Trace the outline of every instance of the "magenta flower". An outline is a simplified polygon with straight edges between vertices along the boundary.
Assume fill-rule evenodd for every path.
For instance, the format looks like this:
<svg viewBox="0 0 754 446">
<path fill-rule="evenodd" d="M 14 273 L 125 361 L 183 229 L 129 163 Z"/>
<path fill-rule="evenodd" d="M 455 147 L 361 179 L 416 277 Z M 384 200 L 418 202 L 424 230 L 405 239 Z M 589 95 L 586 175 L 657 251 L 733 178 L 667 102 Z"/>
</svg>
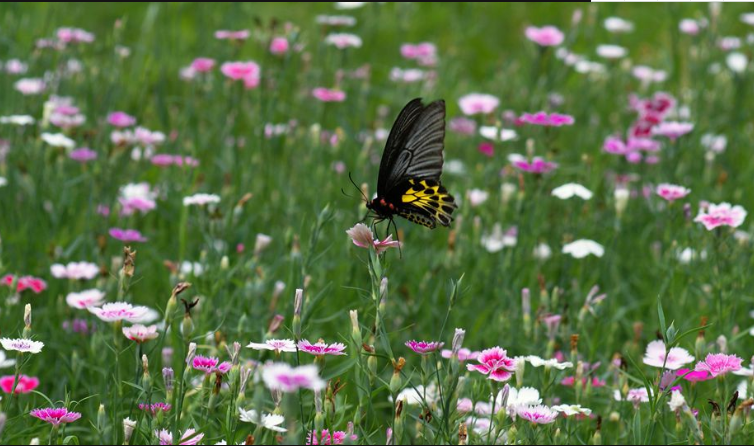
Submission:
<svg viewBox="0 0 754 446">
<path fill-rule="evenodd" d="M 372 245 L 376 249 L 377 255 L 390 248 L 396 248 L 402 246 L 401 242 L 392 240 L 392 235 L 389 235 L 382 241 L 375 239 L 370 229 L 365 225 L 360 222 L 346 232 L 356 246 L 367 249 Z"/>
<path fill-rule="evenodd" d="M 22 394 L 29 393 L 38 387 L 40 382 L 38 378 L 25 375 L 19 375 L 18 381 L 15 387 L 15 393 L 13 389 L 15 381 L 15 375 L 7 375 L 0 378 L 0 388 L 5 393 L 9 393 L 13 392 L 16 394 Z"/>
<path fill-rule="evenodd" d="M 663 367 L 668 370 L 676 370 L 680 368 L 684 365 L 694 361 L 694 357 L 685 349 L 678 347 L 672 347 L 668 353 L 666 346 L 662 340 L 656 340 L 651 342 L 647 345 L 646 352 L 643 361 L 646 364 L 655 367 L 661 368 Z"/>
<path fill-rule="evenodd" d="M 97 152 L 92 150 L 88 148 L 80 148 L 75 150 L 74 150 L 69 153 L 69 158 L 75 161 L 82 163 L 93 160 L 97 158 Z"/>
<path fill-rule="evenodd" d="M 333 355 L 344 355 L 345 345 L 341 343 L 326 344 L 321 340 L 314 344 L 312 344 L 307 340 L 301 340 L 298 344 L 299 350 L 316 356 Z"/>
<path fill-rule="evenodd" d="M 155 325 L 148 326 L 148 327 L 141 324 L 136 324 L 130 327 L 122 327 L 122 332 L 127 338 L 140 344 L 156 338 L 158 337 L 157 326 Z"/>
<path fill-rule="evenodd" d="M 691 190 L 682 186 L 671 184 L 663 183 L 658 185 L 656 189 L 656 194 L 668 201 L 674 201 L 683 198 L 689 194 Z"/>
<path fill-rule="evenodd" d="M 685 122 L 666 121 L 658 124 L 652 128 L 652 134 L 664 136 L 674 141 L 678 138 L 692 131 L 694 127 L 694 124 Z"/>
<path fill-rule="evenodd" d="M 109 114 L 107 119 L 108 123 L 116 127 L 123 128 L 132 126 L 136 124 L 136 118 L 124 112 L 120 111 L 116 111 Z"/>
<path fill-rule="evenodd" d="M 325 383 L 319 376 L 319 371 L 317 366 L 313 364 L 294 368 L 285 363 L 272 363 L 264 366 L 262 377 L 267 387 L 272 390 L 280 390 L 287 393 L 295 392 L 301 388 L 316 390 L 320 390 L 325 387 Z"/>
<path fill-rule="evenodd" d="M 503 382 L 509 380 L 515 370 L 515 360 L 507 356 L 507 351 L 499 347 L 494 347 L 489 349 L 483 350 L 477 359 L 480 364 L 468 364 L 467 369 L 471 371 L 476 371 L 488 376 L 488 379 L 494 380 L 499 382 Z"/>
<path fill-rule="evenodd" d="M 92 279 L 98 276 L 100 272 L 98 265 L 88 262 L 72 262 L 66 265 L 58 264 L 53 264 L 51 267 L 51 273 L 55 278 L 59 278 L 77 280 L 87 280 Z"/>
<path fill-rule="evenodd" d="M 727 226 L 735 228 L 741 225 L 747 216 L 746 210 L 739 205 L 733 206 L 726 202 L 718 204 L 710 204 L 705 211 L 701 209 L 694 221 L 702 223 L 708 231 L 721 226 Z"/>
<path fill-rule="evenodd" d="M 153 416 L 155 416 L 160 412 L 166 413 L 172 409 L 171 404 L 162 402 L 149 404 L 141 403 L 139 405 L 139 409 L 148 413 Z"/>
<path fill-rule="evenodd" d="M 693 371 L 689 369 L 679 369 L 676 373 L 677 376 L 682 376 L 686 381 L 693 382 L 705 381 L 713 378 L 707 371 Z"/>
<path fill-rule="evenodd" d="M 101 320 L 105 322 L 126 321 L 133 323 L 142 323 L 150 320 L 154 320 L 154 311 L 145 306 L 134 306 L 128 303 L 122 302 L 114 302 L 102 305 L 102 307 L 87 307 L 87 309 Z"/>
<path fill-rule="evenodd" d="M 412 340 L 405 343 L 405 345 L 415 352 L 421 355 L 426 355 L 430 353 L 434 352 L 442 348 L 444 344 L 443 342 L 433 341 L 429 342 L 423 341 L 418 341 Z"/>
<path fill-rule="evenodd" d="M 323 102 L 343 102 L 346 98 L 346 93 L 340 90 L 330 89 L 322 87 L 319 87 L 312 90 L 312 95 L 317 99 Z"/>
<path fill-rule="evenodd" d="M 274 37 L 271 42 L 269 49 L 270 53 L 274 55 L 282 55 L 288 52 L 290 45 L 288 41 L 285 37 Z"/>
<path fill-rule="evenodd" d="M 478 147 L 478 151 L 482 154 L 488 157 L 493 157 L 494 153 L 494 145 L 490 143 L 486 142 L 482 142 Z"/>
<path fill-rule="evenodd" d="M 16 281 L 16 275 L 8 274 L 0 279 L 0 284 L 6 286 L 11 287 L 15 281 L 16 283 L 16 291 L 20 293 L 28 289 L 32 290 L 35 294 L 39 294 L 47 288 L 46 282 L 42 279 L 31 276 L 25 276 L 19 277 Z"/>
<path fill-rule="evenodd" d="M 114 238 L 128 243 L 131 242 L 146 242 L 148 239 L 141 234 L 138 230 L 132 229 L 111 228 L 108 233 Z"/>
<path fill-rule="evenodd" d="M 469 360 L 476 360 L 482 352 L 474 351 L 473 353 L 470 349 L 466 348 L 460 348 L 457 355 L 459 362 L 463 362 Z M 446 349 L 441 350 L 441 356 L 446 359 L 452 358 L 452 350 Z"/>
<path fill-rule="evenodd" d="M 310 431 L 307 435 L 306 445 L 339 445 L 344 443 L 348 434 L 343 431 L 335 431 L 331 434 L 328 429 L 323 429 L 319 434 L 315 431 Z M 358 436 L 351 433 L 350 438 L 351 444 L 357 440 Z"/>
<path fill-rule="evenodd" d="M 224 374 L 228 372 L 233 364 L 227 361 L 220 363 L 218 358 L 201 356 L 199 355 L 192 360 L 192 367 L 196 370 L 201 371 L 208 375 L 214 373 Z"/>
<path fill-rule="evenodd" d="M 549 424 L 555 421 L 559 414 L 558 412 L 553 410 L 546 406 L 542 405 L 535 406 L 520 406 L 516 408 L 516 415 L 535 424 Z"/>
<path fill-rule="evenodd" d="M 250 35 L 249 30 L 241 30 L 235 31 L 223 30 L 219 30 L 215 32 L 215 38 L 222 40 L 246 40 Z"/>
<path fill-rule="evenodd" d="M 496 97 L 488 94 L 476 93 L 471 93 L 464 96 L 459 99 L 459 106 L 462 112 L 466 115 L 487 114 L 491 113 L 499 106 L 500 100 Z"/>
<path fill-rule="evenodd" d="M 550 126 L 559 127 L 565 125 L 573 125 L 575 121 L 573 116 L 556 113 L 548 114 L 545 112 L 541 111 L 534 114 L 525 113 L 520 117 L 518 118 L 517 122 L 543 126 Z"/>
<path fill-rule="evenodd" d="M 193 60 L 190 66 L 195 72 L 209 72 L 214 68 L 215 64 L 215 60 L 210 58 L 201 57 Z"/>
<path fill-rule="evenodd" d="M 537 174 L 545 174 L 557 168 L 559 164 L 552 162 L 546 161 L 542 158 L 537 156 L 530 161 L 520 154 L 509 154 L 508 159 L 515 168 L 522 171 Z"/>
<path fill-rule="evenodd" d="M 181 438 L 178 444 L 181 445 L 197 445 L 203 439 L 204 435 L 202 432 L 197 434 L 195 429 L 191 428 L 181 434 Z M 160 445 L 173 445 L 173 433 L 165 429 L 161 429 L 163 430 L 153 432 L 159 438 Z"/>
<path fill-rule="evenodd" d="M 252 61 L 246 62 L 227 62 L 222 64 L 221 71 L 225 76 L 233 80 L 243 80 L 245 88 L 250 89 L 256 88 L 259 83 L 261 75 L 261 70 L 258 64 Z"/>
<path fill-rule="evenodd" d="M 559 29 L 553 26 L 546 26 L 539 28 L 532 26 L 526 27 L 525 34 L 526 38 L 544 47 L 560 45 L 564 40 L 565 36 Z"/>
<path fill-rule="evenodd" d="M 713 378 L 733 371 L 737 371 L 741 369 L 742 359 L 734 355 L 728 355 L 720 353 L 718 354 L 708 354 L 704 361 L 697 363 L 695 369 L 696 372 L 709 372 Z"/>
<path fill-rule="evenodd" d="M 56 427 L 63 423 L 69 423 L 78 420 L 81 416 L 81 414 L 77 412 L 70 412 L 65 408 L 46 408 L 42 409 L 35 409 L 30 412 L 30 415 L 51 424 Z"/>
</svg>

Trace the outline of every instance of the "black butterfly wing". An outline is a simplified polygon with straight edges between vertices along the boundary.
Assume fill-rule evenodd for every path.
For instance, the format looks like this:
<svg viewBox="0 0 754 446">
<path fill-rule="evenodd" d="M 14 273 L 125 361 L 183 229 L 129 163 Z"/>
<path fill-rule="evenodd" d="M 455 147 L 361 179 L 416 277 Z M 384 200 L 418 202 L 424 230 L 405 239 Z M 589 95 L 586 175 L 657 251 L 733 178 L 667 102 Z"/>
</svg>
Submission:
<svg viewBox="0 0 754 446">
<path fill-rule="evenodd" d="M 389 196 L 393 189 L 401 185 L 410 178 L 419 180 L 423 179 L 439 181 L 443 165 L 443 150 L 445 131 L 445 104 L 443 100 L 436 101 L 424 106 L 419 97 L 409 102 L 400 113 L 394 124 L 387 141 L 380 166 L 377 191 L 380 196 Z"/>
</svg>

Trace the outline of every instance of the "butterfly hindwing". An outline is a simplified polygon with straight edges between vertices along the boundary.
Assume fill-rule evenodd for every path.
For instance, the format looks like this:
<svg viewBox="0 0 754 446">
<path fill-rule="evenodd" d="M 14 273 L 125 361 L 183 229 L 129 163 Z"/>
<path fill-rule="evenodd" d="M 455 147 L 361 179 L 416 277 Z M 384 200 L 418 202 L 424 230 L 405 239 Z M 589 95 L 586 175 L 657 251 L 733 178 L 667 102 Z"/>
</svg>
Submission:
<svg viewBox="0 0 754 446">
<path fill-rule="evenodd" d="M 434 180 L 410 179 L 401 184 L 401 187 L 397 188 L 392 198 L 397 204 L 397 211 L 399 215 L 413 222 L 433 229 L 437 222 L 444 226 L 449 226 L 452 220 L 452 213 L 457 207 L 453 198 L 439 182 Z"/>
</svg>

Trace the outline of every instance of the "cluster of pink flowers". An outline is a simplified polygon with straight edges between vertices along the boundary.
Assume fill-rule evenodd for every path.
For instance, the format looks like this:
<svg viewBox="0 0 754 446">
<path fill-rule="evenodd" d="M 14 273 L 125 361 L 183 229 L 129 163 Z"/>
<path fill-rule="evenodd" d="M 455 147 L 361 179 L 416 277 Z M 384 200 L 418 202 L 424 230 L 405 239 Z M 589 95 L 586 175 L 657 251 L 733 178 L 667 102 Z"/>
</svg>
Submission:
<svg viewBox="0 0 754 446">
<path fill-rule="evenodd" d="M 166 167 L 172 165 L 181 167 L 186 166 L 191 167 L 195 167 L 199 166 L 199 160 L 192 157 L 188 156 L 165 154 L 156 154 L 151 157 L 150 161 L 153 165 L 161 167 Z"/>
<path fill-rule="evenodd" d="M 65 44 L 78 43 L 92 43 L 95 38 L 93 34 L 89 32 L 79 28 L 69 28 L 65 27 L 63 28 L 59 28 L 56 33 L 57 39 L 61 42 Z"/>
<path fill-rule="evenodd" d="M 346 94 L 344 91 L 335 89 L 330 89 L 322 87 L 312 89 L 312 96 L 319 100 L 323 102 L 343 102 L 346 98 Z"/>
<path fill-rule="evenodd" d="M 28 289 L 37 294 L 39 294 L 47 288 L 47 284 L 43 279 L 31 276 L 22 276 L 17 278 L 15 275 L 7 274 L 0 279 L 0 284 L 9 287 L 13 286 L 14 282 L 16 283 L 16 291 L 20 293 Z"/>
<path fill-rule="evenodd" d="M 400 50 L 401 55 L 406 59 L 411 60 L 416 60 L 421 66 L 434 66 L 437 62 L 437 48 L 433 43 L 427 42 L 421 42 L 423 43 L 413 44 L 408 43 L 401 45 Z"/>
<path fill-rule="evenodd" d="M 557 163 L 546 161 L 543 158 L 536 156 L 530 161 L 522 155 L 518 154 L 510 154 L 508 157 L 509 162 L 517 169 L 525 172 L 537 174 L 544 174 L 552 171 L 558 167 Z"/>
<path fill-rule="evenodd" d="M 226 62 L 221 65 L 221 72 L 227 77 L 232 80 L 243 81 L 245 89 L 254 89 L 259 85 L 261 76 L 261 68 L 255 61 L 247 61 L 245 62 L 239 61 L 233 62 Z"/>
<path fill-rule="evenodd" d="M 533 125 L 559 127 L 566 125 L 573 125 L 575 121 L 573 117 L 569 115 L 555 113 L 547 114 L 544 110 L 533 114 L 529 113 L 525 113 L 515 120 L 515 124 L 518 125 L 529 124 Z"/>
<path fill-rule="evenodd" d="M 172 407 L 170 403 L 158 402 L 150 404 L 142 403 L 139 404 L 139 409 L 152 415 L 152 416 L 156 416 L 160 412 L 164 413 L 170 411 Z"/>
<path fill-rule="evenodd" d="M 348 435 L 345 431 L 335 431 L 331 433 L 328 429 L 323 429 L 321 432 L 317 433 L 317 431 L 310 431 L 307 435 L 306 445 L 343 445 L 347 438 L 352 442 L 354 442 L 358 439 L 358 435 L 352 434 Z"/>
<path fill-rule="evenodd" d="M 71 129 L 80 126 L 86 121 L 86 117 L 82 114 L 80 112 L 79 108 L 74 106 L 70 98 L 59 98 L 51 98 L 51 102 L 54 108 L 53 108 L 49 118 L 50 123 L 55 126 L 64 129 Z"/>
<path fill-rule="evenodd" d="M 58 264 L 52 264 L 51 269 L 52 277 L 76 280 L 87 280 L 92 279 L 98 276 L 100 272 L 99 266 L 93 263 L 87 262 L 72 262 L 66 265 Z"/>
</svg>

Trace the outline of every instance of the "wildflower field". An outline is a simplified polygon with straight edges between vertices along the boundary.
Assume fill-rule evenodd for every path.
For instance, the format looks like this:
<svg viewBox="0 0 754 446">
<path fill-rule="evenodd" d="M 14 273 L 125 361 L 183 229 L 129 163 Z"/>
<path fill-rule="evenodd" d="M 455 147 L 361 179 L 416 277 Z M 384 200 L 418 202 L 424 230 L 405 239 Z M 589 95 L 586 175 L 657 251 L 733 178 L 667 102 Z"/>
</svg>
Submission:
<svg viewBox="0 0 754 446">
<path fill-rule="evenodd" d="M 744 3 L 617 3 L 587 4 L 397 3 L 69 4 L 5 2 L 0 9 L 0 444 L 754 444 L 754 299 L 752 222 L 746 211 L 754 208 L 754 68 L 754 8 Z M 395 179 L 380 165 L 386 145 L 388 168 L 416 155 Z M 382 184 L 404 184 L 395 201 Z"/>
</svg>

